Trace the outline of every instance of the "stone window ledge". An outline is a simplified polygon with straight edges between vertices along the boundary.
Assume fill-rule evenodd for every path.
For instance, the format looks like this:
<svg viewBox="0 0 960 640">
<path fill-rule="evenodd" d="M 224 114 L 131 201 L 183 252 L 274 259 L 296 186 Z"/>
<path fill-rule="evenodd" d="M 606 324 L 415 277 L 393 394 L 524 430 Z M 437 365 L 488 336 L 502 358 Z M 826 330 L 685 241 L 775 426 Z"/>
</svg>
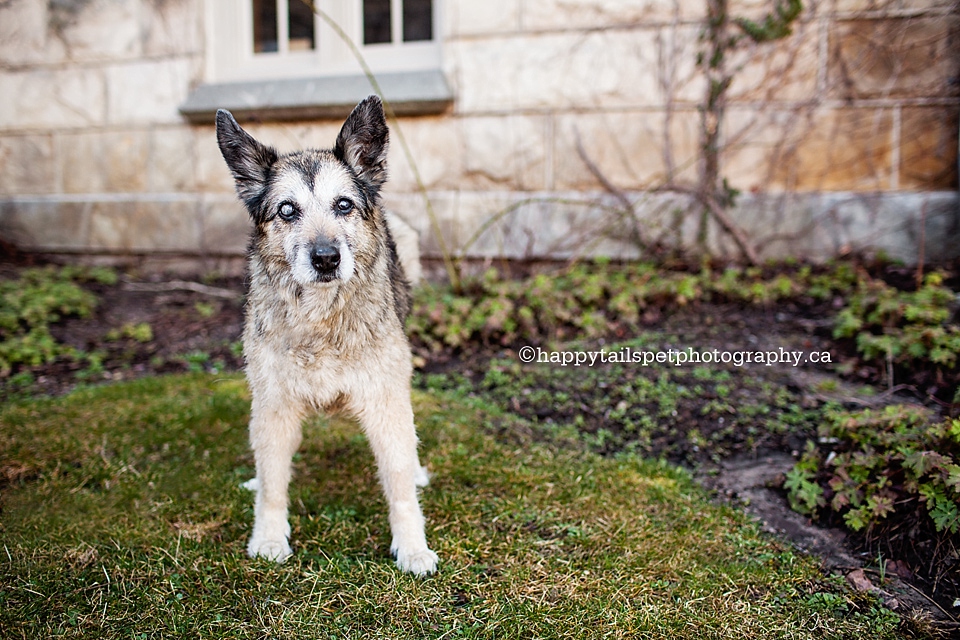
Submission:
<svg viewBox="0 0 960 640">
<path fill-rule="evenodd" d="M 237 119 L 252 119 L 263 121 L 345 117 L 364 98 L 374 92 L 368 78 L 362 75 L 325 77 L 203 84 L 193 90 L 179 109 L 185 119 L 197 124 L 214 122 L 217 109 L 229 109 Z M 438 70 L 392 73 L 377 75 L 377 80 L 383 93 L 397 115 L 425 115 L 443 113 L 453 104 L 453 93 L 443 73 Z"/>
</svg>

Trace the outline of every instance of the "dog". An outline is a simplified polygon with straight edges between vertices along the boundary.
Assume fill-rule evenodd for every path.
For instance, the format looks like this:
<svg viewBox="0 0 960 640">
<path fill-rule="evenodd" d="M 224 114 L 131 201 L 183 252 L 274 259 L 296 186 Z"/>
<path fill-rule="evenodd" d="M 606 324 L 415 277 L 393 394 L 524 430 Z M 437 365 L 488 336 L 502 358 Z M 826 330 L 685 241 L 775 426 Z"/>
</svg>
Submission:
<svg viewBox="0 0 960 640">
<path fill-rule="evenodd" d="M 254 525 L 246 552 L 280 562 L 291 556 L 288 495 L 293 455 L 301 443 L 301 422 L 309 413 L 345 411 L 357 418 L 372 448 L 382 488 L 388 502 L 393 554 L 400 569 L 422 577 L 437 571 L 438 557 L 427 544 L 417 488 L 428 483 L 428 472 L 419 464 L 410 390 L 413 361 L 403 325 L 410 306 L 410 289 L 381 203 L 380 190 L 385 181 L 389 133 L 380 99 L 373 95 L 359 103 L 346 119 L 331 150 L 307 149 L 283 155 L 246 133 L 227 110 L 216 112 L 217 143 L 235 181 L 236 190 L 254 223 L 249 252 L 249 285 L 243 336 L 245 369 L 252 395 L 249 436 L 256 463 L 256 478 L 246 485 L 256 492 Z"/>
</svg>

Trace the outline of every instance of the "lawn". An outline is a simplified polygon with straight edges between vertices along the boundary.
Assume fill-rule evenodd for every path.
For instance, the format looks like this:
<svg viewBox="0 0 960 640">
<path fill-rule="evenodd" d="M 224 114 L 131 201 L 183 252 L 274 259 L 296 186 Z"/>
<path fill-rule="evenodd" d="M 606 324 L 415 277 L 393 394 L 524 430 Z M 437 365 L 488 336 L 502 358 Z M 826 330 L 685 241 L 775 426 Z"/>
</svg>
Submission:
<svg viewBox="0 0 960 640">
<path fill-rule="evenodd" d="M 592 638 L 900 638 L 901 619 L 866 595 L 848 593 L 840 580 L 823 576 L 818 564 L 759 532 L 758 526 L 736 510 L 710 503 L 684 470 L 629 455 L 606 457 L 542 439 L 521 419 L 454 392 L 415 392 L 422 458 L 434 476 L 422 495 L 430 543 L 442 558 L 439 574 L 423 580 L 399 573 L 388 555 L 389 528 L 366 441 L 351 422 L 318 420 L 307 424 L 291 494 L 294 558 L 279 566 L 246 558 L 244 548 L 252 519 L 252 496 L 239 485 L 253 474 L 245 439 L 250 396 L 239 374 L 165 376 L 77 390 L 66 397 L 12 401 L 0 408 L 0 636 L 12 638 L 62 637 L 129 638 L 365 638 Z"/>
</svg>

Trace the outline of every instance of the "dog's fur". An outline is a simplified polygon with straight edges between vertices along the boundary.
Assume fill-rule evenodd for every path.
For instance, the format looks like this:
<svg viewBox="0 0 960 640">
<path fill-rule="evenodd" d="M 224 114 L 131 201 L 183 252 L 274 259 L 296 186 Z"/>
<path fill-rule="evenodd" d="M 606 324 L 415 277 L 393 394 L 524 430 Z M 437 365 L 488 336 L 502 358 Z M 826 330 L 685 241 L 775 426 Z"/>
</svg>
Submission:
<svg viewBox="0 0 960 640">
<path fill-rule="evenodd" d="M 411 352 L 402 327 L 410 305 L 409 288 L 380 200 L 380 189 L 386 178 L 388 132 L 380 99 L 373 95 L 360 103 L 346 120 L 332 150 L 307 150 L 281 155 L 249 136 L 226 110 L 217 111 L 217 142 L 236 182 L 237 191 L 254 222 L 249 261 L 250 283 L 243 340 L 247 376 L 252 392 L 250 439 L 256 462 L 256 478 L 248 486 L 256 491 L 254 526 L 247 553 L 283 562 L 291 553 L 287 509 L 292 457 L 301 442 L 301 422 L 310 412 L 346 411 L 358 418 L 373 450 L 382 487 L 388 501 L 393 551 L 399 568 L 422 576 L 436 571 L 438 558 L 427 546 L 416 487 L 427 484 L 427 473 L 418 463 L 416 434 L 410 398 Z"/>
</svg>

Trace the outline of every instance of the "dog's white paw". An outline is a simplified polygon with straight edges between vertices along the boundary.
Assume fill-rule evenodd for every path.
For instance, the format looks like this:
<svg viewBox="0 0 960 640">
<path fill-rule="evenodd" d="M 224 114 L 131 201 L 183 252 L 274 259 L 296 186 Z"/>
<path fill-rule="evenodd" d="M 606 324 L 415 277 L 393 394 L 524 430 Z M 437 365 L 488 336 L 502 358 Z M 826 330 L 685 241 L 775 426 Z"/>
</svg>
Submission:
<svg viewBox="0 0 960 640">
<path fill-rule="evenodd" d="M 423 577 L 436 572 L 439 559 L 436 553 L 429 549 L 421 549 L 423 550 L 412 552 L 406 552 L 402 550 L 396 550 L 396 565 L 403 571 L 411 573 L 419 577 Z"/>
<path fill-rule="evenodd" d="M 426 467 L 418 465 L 414 480 L 417 487 L 425 487 L 429 485 L 430 475 Z"/>
<path fill-rule="evenodd" d="M 286 539 L 260 539 L 253 537 L 250 541 L 247 548 L 248 554 L 251 558 L 260 557 L 279 563 L 282 563 L 292 555 L 292 551 Z"/>
<path fill-rule="evenodd" d="M 256 476 L 247 481 L 241 483 L 240 487 L 254 492 L 258 491 L 259 487 L 259 480 Z"/>
</svg>

